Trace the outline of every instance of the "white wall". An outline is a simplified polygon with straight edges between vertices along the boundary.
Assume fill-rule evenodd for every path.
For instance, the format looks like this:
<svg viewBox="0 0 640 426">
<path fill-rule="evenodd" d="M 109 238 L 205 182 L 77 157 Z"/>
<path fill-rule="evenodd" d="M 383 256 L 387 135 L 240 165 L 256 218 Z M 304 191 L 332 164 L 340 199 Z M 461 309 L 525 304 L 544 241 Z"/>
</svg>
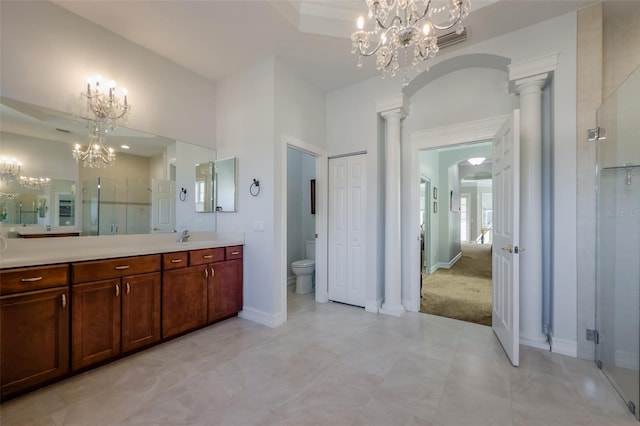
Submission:
<svg viewBox="0 0 640 426">
<path fill-rule="evenodd" d="M 282 298 L 287 278 L 285 245 L 281 218 L 285 213 L 286 206 L 281 206 L 284 195 L 281 190 L 286 168 L 282 161 L 286 148 L 283 136 L 291 137 L 317 147 L 324 148 L 325 120 L 323 92 L 291 71 L 276 58 L 271 57 L 219 83 L 218 88 L 218 153 L 219 157 L 237 156 L 239 188 L 237 213 L 218 215 L 218 231 L 245 231 L 244 301 L 243 316 L 270 326 L 280 325 L 286 314 Z M 260 180 L 261 194 L 253 198 L 249 193 L 249 188 L 254 178 Z"/>
<path fill-rule="evenodd" d="M 570 13 L 472 46 L 461 48 L 449 54 L 443 49 L 430 66 L 455 56 L 474 53 L 492 54 L 508 58 L 514 63 L 535 58 L 559 51 L 559 63 L 554 74 L 554 159 L 554 230 L 554 294 L 555 298 L 554 327 L 555 336 L 570 342 L 576 343 L 576 264 L 575 245 L 562 242 L 575 241 L 576 191 L 575 167 L 576 161 L 576 90 L 575 86 L 576 64 L 576 13 Z M 403 206 L 409 205 L 406 197 L 411 196 L 409 183 L 412 177 L 408 175 L 413 154 L 407 152 L 407 134 L 412 130 L 485 118 L 505 113 L 515 106 L 515 97 L 507 92 L 507 78 L 505 73 L 493 70 L 466 70 L 462 73 L 454 72 L 437 80 L 437 84 L 429 85 L 411 98 L 411 113 L 403 123 Z M 364 149 L 378 156 L 377 133 L 374 102 L 401 92 L 399 79 L 381 81 L 376 78 L 333 92 L 327 98 L 329 151 Z M 403 275 L 403 300 L 409 297 L 408 276 Z M 377 176 L 384 171 L 373 166 L 378 162 L 372 160 L 371 175 Z M 403 211 L 403 223 L 408 223 L 407 218 L 416 213 Z M 403 271 L 408 271 L 407 257 L 403 252 Z M 416 236 L 403 230 L 403 241 Z M 461 75 L 474 79 L 468 87 Z M 456 89 L 462 85 L 465 91 Z M 423 95 L 431 91 L 429 97 Z"/>
<path fill-rule="evenodd" d="M 271 58 L 218 83 L 218 108 L 217 125 L 218 156 L 222 158 L 236 156 L 238 161 L 238 213 L 218 214 L 218 231 L 241 231 L 245 233 L 244 265 L 244 315 L 260 322 L 277 325 L 274 291 L 275 250 L 274 243 L 274 116 L 274 74 L 273 59 Z M 249 188 L 254 178 L 260 181 L 260 194 L 256 197 L 249 195 Z"/>
</svg>

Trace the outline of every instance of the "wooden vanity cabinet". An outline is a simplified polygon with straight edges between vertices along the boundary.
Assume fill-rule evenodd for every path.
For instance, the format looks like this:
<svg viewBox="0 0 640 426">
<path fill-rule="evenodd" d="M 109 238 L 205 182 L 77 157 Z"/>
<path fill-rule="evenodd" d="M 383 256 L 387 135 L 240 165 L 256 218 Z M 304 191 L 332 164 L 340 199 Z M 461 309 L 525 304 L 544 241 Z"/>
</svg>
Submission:
<svg viewBox="0 0 640 426">
<path fill-rule="evenodd" d="M 211 323 L 236 314 L 242 309 L 242 246 L 229 247 L 190 251 L 190 264 L 206 264 L 205 274 L 207 289 L 207 322 Z"/>
<path fill-rule="evenodd" d="M 56 265 L 54 266 L 10 269 L 0 271 L 0 378 L 2 398 L 53 380 L 69 373 L 69 282 L 68 265 Z"/>
<path fill-rule="evenodd" d="M 207 279 L 208 271 L 206 265 L 189 266 L 188 260 L 188 252 L 163 254 L 163 261 L 162 322 L 162 332 L 163 338 L 168 338 L 205 325 L 207 321 Z"/>
<path fill-rule="evenodd" d="M 161 340 L 160 327 L 161 279 L 160 268 L 160 254 L 125 258 L 77 263 L 72 264 L 73 283 L 72 288 L 72 370 L 81 369 Z"/>
</svg>

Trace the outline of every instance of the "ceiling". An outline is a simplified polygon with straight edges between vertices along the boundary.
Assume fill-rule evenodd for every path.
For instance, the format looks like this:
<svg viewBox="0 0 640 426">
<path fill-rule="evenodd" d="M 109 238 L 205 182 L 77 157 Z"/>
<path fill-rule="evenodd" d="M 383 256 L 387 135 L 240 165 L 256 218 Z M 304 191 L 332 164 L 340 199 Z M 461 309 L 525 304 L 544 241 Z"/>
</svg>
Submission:
<svg viewBox="0 0 640 426">
<path fill-rule="evenodd" d="M 50 0 L 54 3 L 76 14 L 174 62 L 195 73 L 215 82 L 228 77 L 248 66 L 275 55 L 321 89 L 330 90 L 340 88 L 377 75 L 373 58 L 369 58 L 361 69 L 356 66 L 357 58 L 351 54 L 350 34 L 354 31 L 357 16 L 366 14 L 365 0 L 131 0 L 127 1 L 103 0 Z M 591 0 L 566 1 L 562 0 L 471 0 L 472 12 L 466 22 L 470 35 L 466 42 L 448 49 L 456 49 L 561 15 L 596 2 Z"/>
</svg>

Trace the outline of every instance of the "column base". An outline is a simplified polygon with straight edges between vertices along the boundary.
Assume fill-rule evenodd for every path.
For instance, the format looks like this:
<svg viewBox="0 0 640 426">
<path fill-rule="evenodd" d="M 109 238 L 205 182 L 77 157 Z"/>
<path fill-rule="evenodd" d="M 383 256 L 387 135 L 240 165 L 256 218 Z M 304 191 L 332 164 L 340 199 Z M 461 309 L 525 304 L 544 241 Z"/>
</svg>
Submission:
<svg viewBox="0 0 640 426">
<path fill-rule="evenodd" d="M 532 335 L 524 333 L 521 330 L 519 340 L 521 345 L 523 345 L 540 349 L 550 350 L 550 345 L 548 341 L 546 336 L 540 333 L 541 334 Z"/>
<path fill-rule="evenodd" d="M 399 304 L 390 306 L 388 303 L 383 303 L 381 308 L 378 313 L 399 317 L 403 315 L 406 311 L 403 305 Z"/>
</svg>

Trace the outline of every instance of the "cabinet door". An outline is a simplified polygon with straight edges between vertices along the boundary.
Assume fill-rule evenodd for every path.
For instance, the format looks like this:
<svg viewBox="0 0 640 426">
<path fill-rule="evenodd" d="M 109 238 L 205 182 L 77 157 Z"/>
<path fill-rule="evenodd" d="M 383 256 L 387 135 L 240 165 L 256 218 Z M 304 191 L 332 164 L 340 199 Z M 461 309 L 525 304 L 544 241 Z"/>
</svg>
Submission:
<svg viewBox="0 0 640 426">
<path fill-rule="evenodd" d="M 161 273 L 153 273 L 122 277 L 122 342 L 122 352 L 127 352 L 159 341 L 161 337 L 160 326 L 161 282 Z"/>
<path fill-rule="evenodd" d="M 113 279 L 83 284 L 72 285 L 72 369 L 79 369 L 113 357 L 120 353 L 120 298 L 121 294 L 120 279 Z"/>
<path fill-rule="evenodd" d="M 230 261 L 221 262 L 210 265 L 210 275 L 208 293 L 208 318 L 210 322 L 235 314 L 242 309 L 242 260 L 234 260 Z"/>
<path fill-rule="evenodd" d="M 69 370 L 69 292 L 68 287 L 57 288 L 0 297 L 0 349 L 1 353 L 0 378 L 2 396 L 31 387 L 66 374 Z"/>
<path fill-rule="evenodd" d="M 179 334 L 206 324 L 207 320 L 207 281 L 208 271 L 205 265 L 165 271 L 163 277 L 162 302 L 162 334 L 164 338 Z"/>
</svg>

